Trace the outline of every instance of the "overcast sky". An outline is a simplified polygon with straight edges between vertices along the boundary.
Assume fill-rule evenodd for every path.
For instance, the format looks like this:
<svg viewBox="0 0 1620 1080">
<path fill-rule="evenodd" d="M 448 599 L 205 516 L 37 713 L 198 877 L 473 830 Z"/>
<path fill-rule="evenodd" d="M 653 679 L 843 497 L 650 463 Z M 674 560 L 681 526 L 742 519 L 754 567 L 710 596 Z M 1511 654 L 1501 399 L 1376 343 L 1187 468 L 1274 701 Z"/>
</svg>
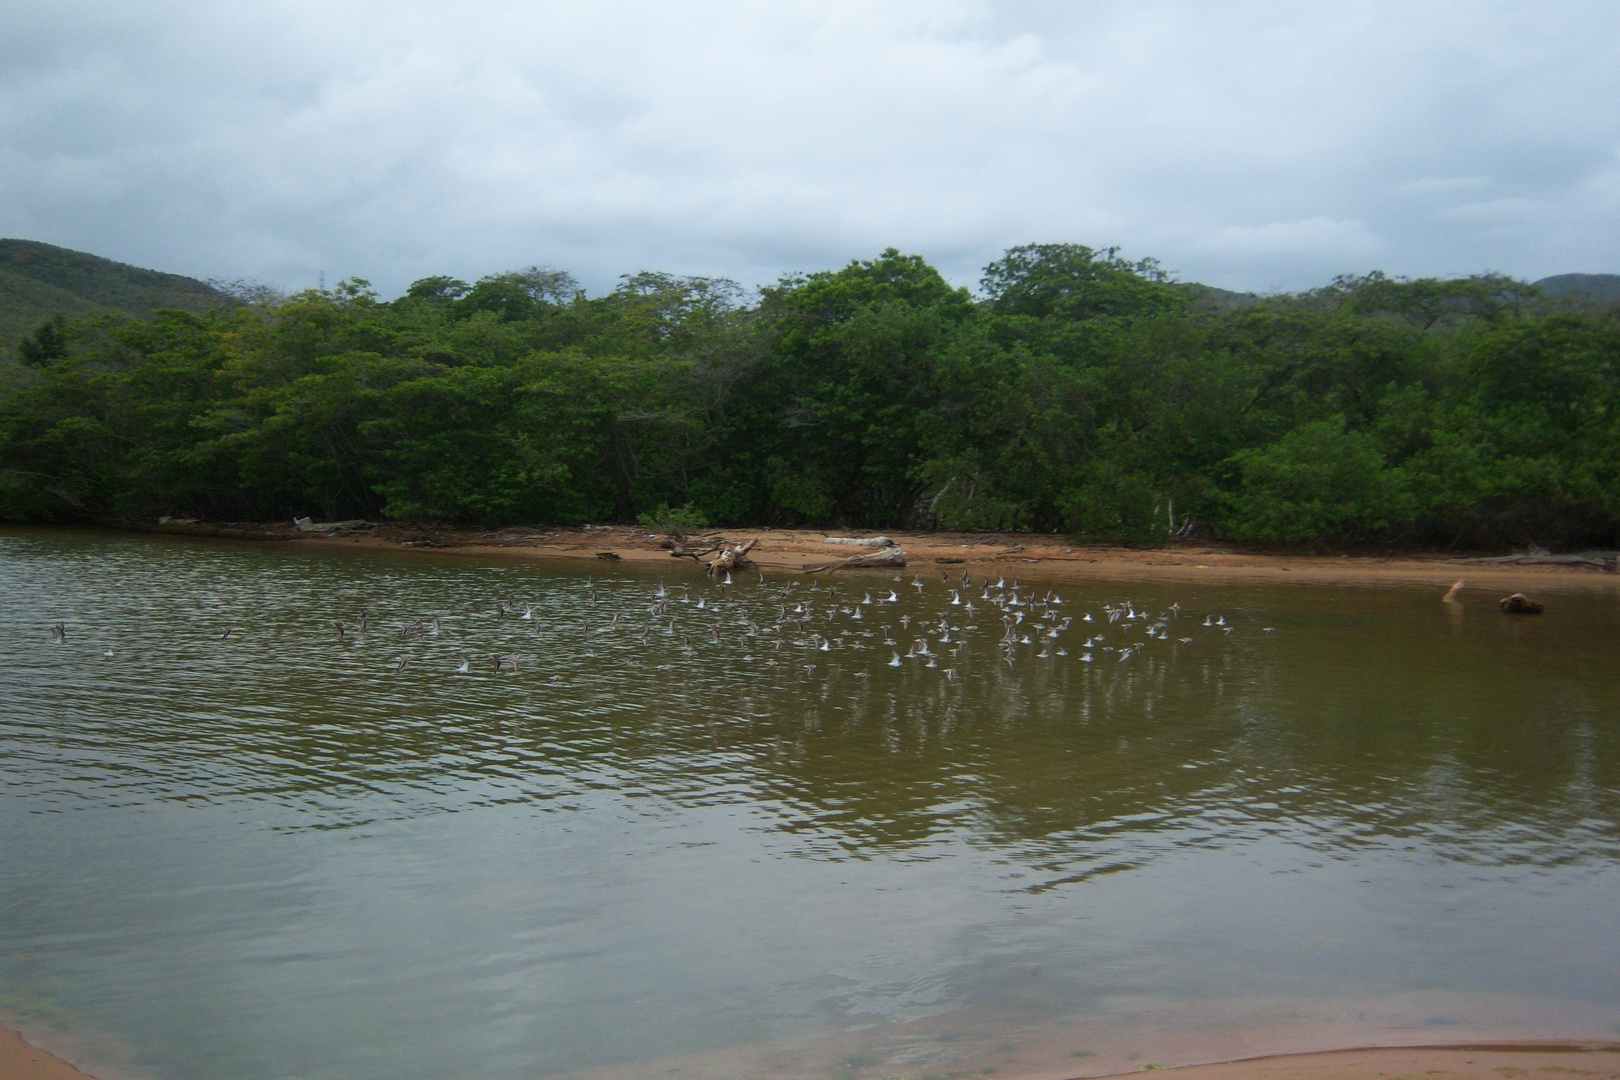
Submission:
<svg viewBox="0 0 1620 1080">
<path fill-rule="evenodd" d="M 1423 3 L 881 2 L 384 2 L 0 0 L 0 231 L 198 277 L 255 277 L 289 289 L 363 275 L 389 297 L 432 272 L 469 277 L 536 263 L 571 270 L 597 295 L 638 269 L 730 276 L 751 287 L 789 271 L 831 268 L 893 246 L 925 256 L 959 284 L 974 285 L 984 263 L 1016 243 L 1071 241 L 1157 257 L 1181 279 L 1262 291 L 1314 287 L 1345 271 L 1447 276 L 1495 269 L 1531 279 L 1565 271 L 1620 272 L 1620 3 Z"/>
</svg>

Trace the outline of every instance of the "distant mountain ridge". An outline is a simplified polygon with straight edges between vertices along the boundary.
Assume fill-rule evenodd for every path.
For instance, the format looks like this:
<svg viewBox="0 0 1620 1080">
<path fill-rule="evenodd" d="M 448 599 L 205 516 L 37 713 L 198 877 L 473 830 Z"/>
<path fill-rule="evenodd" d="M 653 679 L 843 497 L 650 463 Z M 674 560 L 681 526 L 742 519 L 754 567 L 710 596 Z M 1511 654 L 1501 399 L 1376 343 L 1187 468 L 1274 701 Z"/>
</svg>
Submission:
<svg viewBox="0 0 1620 1080">
<path fill-rule="evenodd" d="M 1547 277 L 1534 282 L 1550 299 L 1582 303 L 1609 304 L 1620 303 L 1620 274 L 1602 274 L 1571 273 Z"/>
<path fill-rule="evenodd" d="M 232 298 L 197 279 L 137 267 L 36 241 L 0 238 L 0 356 L 15 357 L 18 341 L 56 313 L 70 316 L 91 310 L 116 309 L 147 317 L 161 307 L 200 311 L 216 305 L 236 303 Z"/>
</svg>

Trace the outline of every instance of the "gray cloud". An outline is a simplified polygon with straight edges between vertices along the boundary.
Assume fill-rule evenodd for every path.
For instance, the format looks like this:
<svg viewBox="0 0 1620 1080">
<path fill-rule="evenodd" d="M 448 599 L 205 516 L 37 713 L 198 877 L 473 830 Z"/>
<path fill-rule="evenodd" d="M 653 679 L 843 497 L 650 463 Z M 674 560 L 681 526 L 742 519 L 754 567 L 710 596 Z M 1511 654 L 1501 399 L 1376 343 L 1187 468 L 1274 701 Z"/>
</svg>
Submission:
<svg viewBox="0 0 1620 1080">
<path fill-rule="evenodd" d="M 0 50 L 2 231 L 195 275 L 258 276 L 292 288 L 357 273 L 391 294 L 425 273 L 479 274 L 535 262 L 570 268 L 598 293 L 624 272 L 653 268 L 767 282 L 783 271 L 832 267 L 892 245 L 924 254 L 964 285 L 1006 246 L 1032 240 L 1070 240 L 1155 255 L 1184 277 L 1244 289 L 1302 288 L 1375 266 L 1410 276 L 1496 269 L 1529 277 L 1570 270 L 1615 271 L 1620 242 L 1620 10 L 1604 4 L 1367 3 L 1304 11 L 1290 3 L 985 4 L 954 0 L 881 3 L 646 4 L 185 2 L 26 5 L 12 1 Z"/>
</svg>

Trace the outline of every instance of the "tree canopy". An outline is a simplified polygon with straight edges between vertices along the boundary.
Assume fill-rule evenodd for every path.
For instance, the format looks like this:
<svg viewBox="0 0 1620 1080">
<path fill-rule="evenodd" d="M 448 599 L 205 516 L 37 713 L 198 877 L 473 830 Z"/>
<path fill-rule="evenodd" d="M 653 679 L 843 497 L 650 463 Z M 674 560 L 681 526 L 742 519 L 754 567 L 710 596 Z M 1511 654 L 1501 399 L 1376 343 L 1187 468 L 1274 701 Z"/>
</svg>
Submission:
<svg viewBox="0 0 1620 1080">
<path fill-rule="evenodd" d="M 921 257 L 890 250 L 838 269 L 787 277 L 751 296 L 728 280 L 639 272 L 602 297 L 588 297 L 566 272 L 534 267 L 468 281 L 428 276 L 387 302 L 358 279 L 284 298 L 268 292 L 200 311 L 162 310 L 148 319 L 103 310 L 39 323 L 0 370 L 0 516 L 13 520 L 141 518 L 173 513 L 227 520 L 376 517 L 485 524 L 626 520 L 648 515 L 730 524 L 1061 530 L 1081 539 L 1151 541 L 1195 533 L 1273 544 L 1615 544 L 1620 538 L 1620 322 L 1614 308 L 1564 306 L 1505 276 L 1406 281 L 1372 273 L 1305 293 L 1211 306 L 1148 260 L 1069 243 L 1014 247 L 985 269 L 978 296 L 952 285 Z"/>
</svg>

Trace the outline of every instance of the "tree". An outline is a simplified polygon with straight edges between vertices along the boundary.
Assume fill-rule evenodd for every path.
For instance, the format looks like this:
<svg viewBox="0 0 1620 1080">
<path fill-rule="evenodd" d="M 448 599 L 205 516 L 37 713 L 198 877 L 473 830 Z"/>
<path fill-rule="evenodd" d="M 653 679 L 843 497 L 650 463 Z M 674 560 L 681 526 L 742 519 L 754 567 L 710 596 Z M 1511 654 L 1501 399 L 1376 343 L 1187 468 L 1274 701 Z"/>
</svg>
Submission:
<svg viewBox="0 0 1620 1080">
<path fill-rule="evenodd" d="M 1082 319 L 1106 316 L 1153 316 L 1183 311 L 1189 304 L 1186 296 L 1171 285 L 1155 259 L 1132 262 L 1119 257 L 1117 246 L 1099 250 L 1076 244 L 1031 244 L 1009 249 L 1003 257 L 986 267 L 980 283 L 993 310 L 999 314 L 1045 318 Z"/>
</svg>

